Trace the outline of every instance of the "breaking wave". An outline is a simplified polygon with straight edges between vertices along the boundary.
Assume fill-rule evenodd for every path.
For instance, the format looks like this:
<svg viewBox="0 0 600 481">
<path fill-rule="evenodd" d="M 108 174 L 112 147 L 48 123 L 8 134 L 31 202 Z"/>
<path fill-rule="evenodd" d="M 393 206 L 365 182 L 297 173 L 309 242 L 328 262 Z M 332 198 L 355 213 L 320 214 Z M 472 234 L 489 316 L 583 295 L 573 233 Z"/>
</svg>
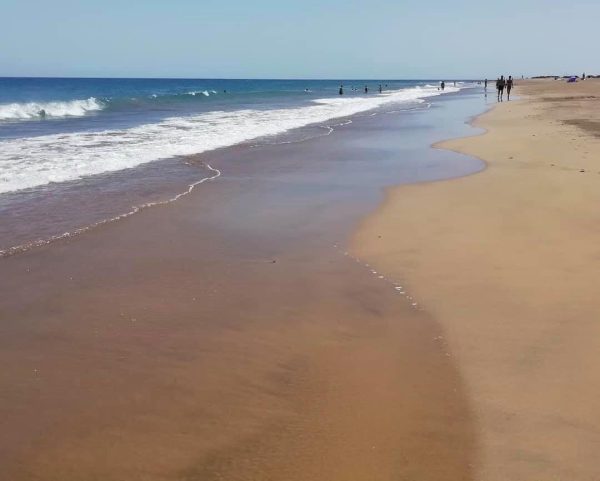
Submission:
<svg viewBox="0 0 600 481">
<path fill-rule="evenodd" d="M 388 104 L 413 105 L 425 98 L 443 94 L 435 87 L 415 87 L 368 96 L 323 98 L 301 107 L 264 110 L 245 109 L 229 111 L 212 111 L 186 116 L 168 118 L 161 121 L 119 130 L 64 133 L 0 141 L 0 193 L 22 190 L 56 182 L 72 181 L 83 177 L 130 168 L 153 161 L 179 156 L 190 155 L 229 146 L 258 138 L 277 135 L 293 129 L 349 116 Z M 40 108 L 47 109 L 46 115 L 83 115 L 90 110 L 102 108 L 102 104 L 91 98 L 86 101 L 38 104 L 20 104 L 19 115 L 35 115 Z M 459 88 L 447 87 L 445 93 L 456 92 Z"/>
<path fill-rule="evenodd" d="M 105 106 L 104 102 L 100 101 L 93 97 L 84 100 L 36 102 L 0 104 L 0 121 L 13 120 L 24 120 L 50 118 L 71 117 L 79 117 L 84 116 L 90 112 L 102 110 Z"/>
</svg>

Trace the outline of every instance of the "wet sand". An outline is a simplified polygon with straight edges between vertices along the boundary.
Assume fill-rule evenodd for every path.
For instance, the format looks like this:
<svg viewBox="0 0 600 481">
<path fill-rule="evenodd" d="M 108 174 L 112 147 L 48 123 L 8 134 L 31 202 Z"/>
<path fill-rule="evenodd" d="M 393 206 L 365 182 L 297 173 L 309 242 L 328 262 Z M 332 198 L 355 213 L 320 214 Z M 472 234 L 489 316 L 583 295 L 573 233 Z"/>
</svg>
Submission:
<svg viewBox="0 0 600 481">
<path fill-rule="evenodd" d="M 409 295 L 359 261 L 343 254 L 345 241 L 356 221 L 378 203 L 383 185 L 465 174 L 480 169 L 480 163 L 461 155 L 427 148 L 443 132 L 465 135 L 464 116 L 482 109 L 481 100 L 456 97 L 438 102 L 428 111 L 362 117 L 332 135 L 297 144 L 236 148 L 192 159 L 199 165 L 209 163 L 224 175 L 174 203 L 146 210 L 125 220 L 107 224 L 82 235 L 0 260 L 0 311 L 0 478 L 13 481 L 126 480 L 362 480 L 369 479 L 470 480 L 478 448 L 469 401 L 442 329 L 428 311 L 416 309 Z"/>
<path fill-rule="evenodd" d="M 596 480 L 600 471 L 600 387 L 597 364 L 600 347 L 600 305 L 598 301 L 600 226 L 600 142 L 598 138 L 600 81 L 592 80 L 573 84 L 551 81 L 518 82 L 515 92 L 522 100 L 503 104 L 477 119 L 474 125 L 488 130 L 488 134 L 441 143 L 438 147 L 463 152 L 484 159 L 488 167 L 484 172 L 461 179 L 389 189 L 383 207 L 366 220 L 355 238 L 352 252 L 366 259 L 387 275 L 405 277 L 415 297 L 445 330 L 458 369 L 464 377 L 466 393 L 473 410 L 480 450 L 474 467 L 475 479 L 496 481 L 545 479 Z"/>
</svg>

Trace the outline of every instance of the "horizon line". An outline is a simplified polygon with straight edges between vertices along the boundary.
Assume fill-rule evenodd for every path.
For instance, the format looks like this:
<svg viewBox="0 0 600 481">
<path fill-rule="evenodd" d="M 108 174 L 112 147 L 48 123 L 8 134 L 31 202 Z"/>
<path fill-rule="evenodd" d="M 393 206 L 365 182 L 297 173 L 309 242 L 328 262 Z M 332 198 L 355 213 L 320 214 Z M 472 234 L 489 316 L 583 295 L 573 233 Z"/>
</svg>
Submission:
<svg viewBox="0 0 600 481">
<path fill-rule="evenodd" d="M 327 80 L 336 81 L 354 81 L 363 80 L 367 81 L 402 80 L 412 81 L 425 80 L 445 80 L 449 78 L 456 81 L 467 80 L 479 80 L 479 77 L 442 77 L 398 78 L 388 77 L 367 78 L 353 77 L 355 78 L 338 77 L 334 78 L 330 77 L 161 77 L 159 76 L 155 77 L 151 76 L 147 77 L 133 76 L 57 76 L 5 75 L 0 75 L 0 79 L 101 79 L 106 80 L 110 79 L 119 80 L 286 80 L 309 81 Z"/>
</svg>

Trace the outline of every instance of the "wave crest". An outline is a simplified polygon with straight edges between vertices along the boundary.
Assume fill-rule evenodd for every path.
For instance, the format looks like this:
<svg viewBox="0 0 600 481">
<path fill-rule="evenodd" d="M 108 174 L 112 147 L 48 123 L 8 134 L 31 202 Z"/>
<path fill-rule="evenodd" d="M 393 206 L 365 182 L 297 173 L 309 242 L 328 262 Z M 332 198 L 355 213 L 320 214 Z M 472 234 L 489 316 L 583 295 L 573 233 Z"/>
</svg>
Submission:
<svg viewBox="0 0 600 481">
<path fill-rule="evenodd" d="M 49 117 L 53 118 L 68 117 L 77 117 L 84 116 L 90 112 L 102 110 L 106 105 L 92 96 L 90 98 L 82 100 L 43 102 L 36 102 L 0 104 L 0 121 L 5 120 L 24 120 L 41 119 Z"/>
<path fill-rule="evenodd" d="M 175 94 L 169 95 L 176 97 L 180 95 L 192 95 L 190 96 L 202 95 L 207 97 L 210 96 L 210 92 L 206 90 L 202 90 L 204 91 L 191 91 L 184 94 Z M 216 91 L 212 90 L 211 92 L 216 94 Z"/>
</svg>

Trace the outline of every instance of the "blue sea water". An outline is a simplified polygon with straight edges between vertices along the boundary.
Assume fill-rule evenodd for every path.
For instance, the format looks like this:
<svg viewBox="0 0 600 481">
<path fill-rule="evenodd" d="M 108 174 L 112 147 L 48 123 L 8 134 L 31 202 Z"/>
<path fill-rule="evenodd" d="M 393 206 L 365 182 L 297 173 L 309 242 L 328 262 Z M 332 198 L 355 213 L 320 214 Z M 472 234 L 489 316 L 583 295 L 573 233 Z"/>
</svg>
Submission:
<svg viewBox="0 0 600 481">
<path fill-rule="evenodd" d="M 73 181 L 90 176 L 127 169 L 149 162 L 208 151 L 267 136 L 273 136 L 308 125 L 348 116 L 388 104 L 406 105 L 421 102 L 427 97 L 440 94 L 437 81 L 373 80 L 338 81 L 334 80 L 99 79 L 54 78 L 0 78 L 0 194 L 57 183 Z M 344 84 L 344 96 L 338 94 L 340 84 Z M 366 85 L 370 92 L 363 92 Z"/>
<path fill-rule="evenodd" d="M 309 104 L 316 99 L 338 96 L 339 87 L 343 84 L 346 97 L 364 95 L 364 87 L 368 86 L 372 95 L 377 93 L 379 85 L 387 86 L 387 92 L 431 84 L 437 85 L 437 81 L 387 80 L 378 81 L 356 80 L 349 82 L 326 80 L 250 80 L 134 79 L 49 78 L 0 78 L 0 139 L 15 138 L 53 133 L 107 129 L 120 129 L 159 121 L 175 116 L 185 116 L 213 111 L 227 111 L 247 109 L 265 110 L 298 107 Z M 38 122 L 24 123 L 25 119 Z"/>
</svg>

